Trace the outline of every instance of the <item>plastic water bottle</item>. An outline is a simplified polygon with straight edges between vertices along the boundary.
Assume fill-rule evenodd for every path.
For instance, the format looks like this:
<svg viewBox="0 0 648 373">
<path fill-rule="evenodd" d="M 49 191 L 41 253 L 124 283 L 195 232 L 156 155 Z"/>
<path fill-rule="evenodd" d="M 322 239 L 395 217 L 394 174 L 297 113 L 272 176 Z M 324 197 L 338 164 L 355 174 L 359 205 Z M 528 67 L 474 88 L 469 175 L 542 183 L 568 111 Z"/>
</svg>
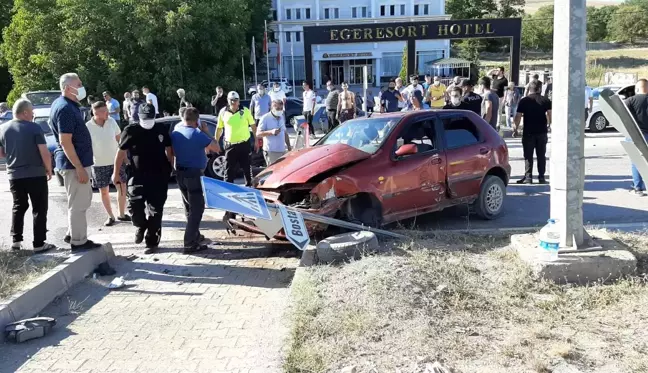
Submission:
<svg viewBox="0 0 648 373">
<path fill-rule="evenodd" d="M 543 257 L 548 261 L 554 261 L 558 260 L 558 252 L 560 244 L 560 233 L 556 224 L 557 219 L 549 219 L 544 227 L 540 231 L 540 235 L 539 246 L 543 253 Z"/>
</svg>

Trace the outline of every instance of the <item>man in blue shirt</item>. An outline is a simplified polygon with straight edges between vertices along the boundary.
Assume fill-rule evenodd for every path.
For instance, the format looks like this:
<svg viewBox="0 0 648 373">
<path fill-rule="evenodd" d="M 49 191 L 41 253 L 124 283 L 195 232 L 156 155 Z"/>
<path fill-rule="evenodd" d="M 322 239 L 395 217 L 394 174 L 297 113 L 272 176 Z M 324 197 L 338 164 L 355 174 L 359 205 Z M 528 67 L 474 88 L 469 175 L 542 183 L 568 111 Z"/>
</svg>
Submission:
<svg viewBox="0 0 648 373">
<path fill-rule="evenodd" d="M 205 148 L 216 153 L 220 153 L 220 148 L 217 141 L 201 130 L 198 123 L 199 117 L 199 110 L 193 107 L 187 107 L 183 114 L 183 121 L 177 125 L 171 135 L 173 149 L 176 159 L 176 178 L 178 186 L 182 195 L 187 221 L 184 237 L 184 253 L 192 253 L 204 250 L 208 247 L 200 243 L 205 239 L 199 231 L 205 204 L 202 188 L 201 178 L 207 163 Z"/>
<path fill-rule="evenodd" d="M 98 248 L 102 246 L 87 239 L 87 220 L 86 213 L 90 206 L 93 194 L 89 178 L 93 161 L 93 154 L 91 137 L 80 108 L 80 101 L 86 97 L 86 92 L 78 75 L 74 73 L 68 73 L 61 76 L 59 82 L 62 95 L 52 103 L 50 115 L 50 126 L 58 144 L 55 154 L 56 168 L 61 171 L 64 181 L 68 202 L 68 233 L 65 238 L 65 242 L 71 244 L 72 252 Z"/>
<path fill-rule="evenodd" d="M 118 101 L 112 97 L 112 95 L 109 91 L 105 91 L 104 93 L 103 91 L 103 97 L 105 102 L 108 109 L 109 116 L 114 119 L 117 123 L 120 123 L 120 105 Z"/>
<path fill-rule="evenodd" d="M 389 87 L 387 91 L 383 91 L 380 96 L 381 104 L 381 112 L 394 112 L 401 111 L 401 108 L 399 108 L 399 102 L 403 101 L 402 95 L 400 93 L 396 88 L 396 81 L 392 79 L 389 83 Z"/>
<path fill-rule="evenodd" d="M 257 127 L 261 118 L 268 113 L 271 109 L 271 99 L 270 95 L 266 94 L 264 85 L 259 84 L 257 87 L 257 93 L 252 96 L 250 104 L 250 110 L 254 117 Z"/>
</svg>

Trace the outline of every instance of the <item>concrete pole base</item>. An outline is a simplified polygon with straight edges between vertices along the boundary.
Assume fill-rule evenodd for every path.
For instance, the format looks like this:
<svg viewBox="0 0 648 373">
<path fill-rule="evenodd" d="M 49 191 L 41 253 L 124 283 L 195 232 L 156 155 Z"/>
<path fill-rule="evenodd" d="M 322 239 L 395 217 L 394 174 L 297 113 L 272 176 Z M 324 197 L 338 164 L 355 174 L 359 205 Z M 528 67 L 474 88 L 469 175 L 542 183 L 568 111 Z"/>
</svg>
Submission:
<svg viewBox="0 0 648 373">
<path fill-rule="evenodd" d="M 559 283 L 573 283 L 581 285 L 600 281 L 607 282 L 615 280 L 623 276 L 634 274 L 636 270 L 637 258 L 621 244 L 614 240 L 603 230 L 591 231 L 594 242 L 602 249 L 595 251 L 571 252 L 562 254 L 559 252 L 558 261 L 547 261 L 543 252 L 539 247 L 539 233 L 512 235 L 511 240 L 512 247 L 516 249 L 521 259 L 526 263 L 530 265 L 537 276 Z"/>
</svg>

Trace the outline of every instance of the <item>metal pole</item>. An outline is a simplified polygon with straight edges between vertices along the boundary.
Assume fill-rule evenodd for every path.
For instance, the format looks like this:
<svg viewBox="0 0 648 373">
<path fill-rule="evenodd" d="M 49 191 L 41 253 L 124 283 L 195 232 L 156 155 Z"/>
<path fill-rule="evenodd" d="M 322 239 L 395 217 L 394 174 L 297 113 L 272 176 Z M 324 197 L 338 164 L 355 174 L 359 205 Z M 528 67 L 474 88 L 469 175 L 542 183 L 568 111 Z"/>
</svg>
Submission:
<svg viewBox="0 0 648 373">
<path fill-rule="evenodd" d="M 242 67 L 243 81 L 243 85 L 244 99 L 247 99 L 247 94 L 246 96 L 247 91 L 246 90 L 245 73 L 244 64 L 245 66 L 244 59 L 243 55 L 241 55 Z"/>
<path fill-rule="evenodd" d="M 292 79 L 293 93 L 293 97 L 296 97 L 295 75 L 294 57 L 294 54 L 293 45 L 291 41 L 291 52 L 292 70 Z"/>
<path fill-rule="evenodd" d="M 550 217 L 556 219 L 561 235 L 561 248 L 575 248 L 583 245 L 586 234 L 583 225 L 584 152 L 584 117 L 585 101 L 586 13 L 586 0 L 572 0 L 554 2 L 554 58 L 553 71 L 554 83 L 552 115 L 553 119 L 551 139 L 551 184 Z"/>
<path fill-rule="evenodd" d="M 365 64 L 363 67 L 363 100 L 362 109 L 365 113 L 365 116 L 367 113 L 367 100 L 368 80 L 368 68 Z"/>
<path fill-rule="evenodd" d="M 269 90 L 271 88 L 270 81 L 269 57 L 269 52 L 267 28 L 267 21 L 265 21 L 265 29 L 264 42 L 264 46 L 265 50 L 264 51 L 266 54 L 267 76 L 268 86 Z"/>
<path fill-rule="evenodd" d="M 255 90 L 258 83 L 257 68 L 256 59 L 254 59 L 254 66 L 255 82 Z"/>
</svg>

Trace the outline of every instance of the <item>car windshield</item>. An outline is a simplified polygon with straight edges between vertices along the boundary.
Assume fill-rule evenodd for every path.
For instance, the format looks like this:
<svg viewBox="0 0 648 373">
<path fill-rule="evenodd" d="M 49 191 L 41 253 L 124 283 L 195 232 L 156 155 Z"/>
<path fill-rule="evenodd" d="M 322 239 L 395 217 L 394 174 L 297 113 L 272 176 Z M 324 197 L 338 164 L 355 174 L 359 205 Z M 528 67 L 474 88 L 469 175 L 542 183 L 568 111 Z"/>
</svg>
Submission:
<svg viewBox="0 0 648 373">
<path fill-rule="evenodd" d="M 348 145 L 373 155 L 381 146 L 400 119 L 392 117 L 386 118 L 364 118 L 350 120 L 337 127 L 315 144 L 318 145 L 331 145 L 340 143 Z"/>
<path fill-rule="evenodd" d="M 40 106 L 51 105 L 57 98 L 61 96 L 61 92 L 52 91 L 54 92 L 33 92 L 25 94 L 26 98 L 35 106 Z"/>
<path fill-rule="evenodd" d="M 49 118 L 47 117 L 35 117 L 34 122 L 38 124 L 46 135 L 52 133 L 51 129 L 48 122 L 49 122 Z"/>
</svg>

